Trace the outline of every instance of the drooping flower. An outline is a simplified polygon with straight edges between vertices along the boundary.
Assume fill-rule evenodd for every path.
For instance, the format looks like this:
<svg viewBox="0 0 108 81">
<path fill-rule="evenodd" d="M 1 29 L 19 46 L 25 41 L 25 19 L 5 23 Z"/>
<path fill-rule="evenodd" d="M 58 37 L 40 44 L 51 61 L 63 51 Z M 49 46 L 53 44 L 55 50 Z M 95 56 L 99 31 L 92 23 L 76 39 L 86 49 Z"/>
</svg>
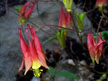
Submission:
<svg viewBox="0 0 108 81">
<path fill-rule="evenodd" d="M 59 16 L 59 21 L 58 26 L 65 28 L 72 28 L 72 21 L 70 13 L 66 11 L 63 9 L 65 7 L 63 6 L 62 5 L 61 10 Z M 61 47 L 64 48 L 66 47 L 66 40 L 68 31 L 66 29 L 62 29 L 58 31 L 57 30 L 56 37 Z"/>
<path fill-rule="evenodd" d="M 32 14 L 35 6 L 36 0 L 32 1 L 29 1 L 23 5 L 20 11 L 20 13 L 23 17 L 27 18 L 31 18 L 30 17 Z"/>
<path fill-rule="evenodd" d="M 59 21 L 58 26 L 61 26 L 65 28 L 67 26 L 66 21 L 66 14 L 63 9 L 63 8 L 62 6 L 59 16 Z"/>
<path fill-rule="evenodd" d="M 72 8 L 72 4 L 73 0 L 63 0 L 63 2 L 65 6 L 67 11 L 70 12 L 71 12 Z"/>
<path fill-rule="evenodd" d="M 21 28 L 18 29 L 20 41 L 20 46 L 23 56 L 22 64 L 21 65 L 19 71 L 23 69 L 23 68 L 25 64 L 25 75 L 31 67 L 33 70 L 37 70 L 42 66 L 48 69 L 48 67 L 46 63 L 46 58 L 44 53 L 42 49 L 42 47 L 40 41 L 37 36 L 33 27 L 28 24 L 28 27 L 30 31 L 31 35 L 31 41 L 30 38 L 29 33 L 27 27 L 25 30 L 27 34 L 28 40 L 29 45 L 27 45 L 21 33 Z"/>
<path fill-rule="evenodd" d="M 96 7 L 100 7 L 108 5 L 107 4 L 107 0 L 96 0 Z"/>
<path fill-rule="evenodd" d="M 101 36 L 101 32 L 98 37 L 98 42 L 96 42 L 96 41 L 91 33 L 89 31 L 87 39 L 87 44 L 89 52 L 91 58 L 93 63 L 96 61 L 97 64 L 99 64 L 99 60 L 102 54 L 103 46 L 103 42 L 104 44 L 105 40 L 103 41 Z"/>
<path fill-rule="evenodd" d="M 64 10 L 62 5 L 61 10 L 59 16 L 59 21 L 58 26 L 61 26 L 65 28 L 68 27 L 72 27 L 72 20 L 69 12 L 65 11 Z"/>
</svg>

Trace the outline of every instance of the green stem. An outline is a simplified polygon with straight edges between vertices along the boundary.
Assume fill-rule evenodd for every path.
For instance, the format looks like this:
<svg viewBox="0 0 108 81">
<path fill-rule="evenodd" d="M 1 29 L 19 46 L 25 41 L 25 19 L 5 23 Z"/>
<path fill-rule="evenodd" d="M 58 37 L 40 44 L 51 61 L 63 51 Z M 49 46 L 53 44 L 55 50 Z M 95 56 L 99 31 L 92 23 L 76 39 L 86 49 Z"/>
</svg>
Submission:
<svg viewBox="0 0 108 81">
<path fill-rule="evenodd" d="M 85 49 L 84 45 L 83 44 L 82 38 L 81 38 L 78 30 L 75 23 L 73 14 L 71 12 L 70 14 L 71 18 L 73 22 L 73 26 L 75 30 L 75 32 L 76 32 L 81 44 L 84 49 Z"/>
</svg>

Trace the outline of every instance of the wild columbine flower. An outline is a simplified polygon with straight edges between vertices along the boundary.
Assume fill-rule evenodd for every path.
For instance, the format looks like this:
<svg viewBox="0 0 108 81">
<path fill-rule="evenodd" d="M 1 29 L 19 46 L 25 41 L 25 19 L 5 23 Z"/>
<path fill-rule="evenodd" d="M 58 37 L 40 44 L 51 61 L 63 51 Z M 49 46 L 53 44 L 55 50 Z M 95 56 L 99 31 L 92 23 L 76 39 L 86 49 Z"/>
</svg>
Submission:
<svg viewBox="0 0 108 81">
<path fill-rule="evenodd" d="M 107 4 L 107 0 L 96 0 L 96 7 L 100 7 L 108 5 Z"/>
<path fill-rule="evenodd" d="M 102 41 L 101 32 L 99 35 L 98 40 L 98 44 L 91 33 L 89 31 L 87 39 L 87 44 L 89 52 L 91 58 L 93 63 L 95 63 L 95 60 L 97 64 L 99 64 L 99 60 L 102 54 L 103 46 L 103 44 L 105 41 L 106 40 Z"/>
<path fill-rule="evenodd" d="M 23 68 L 25 64 L 25 75 L 27 73 L 30 68 L 32 68 L 34 70 L 38 71 L 41 66 L 42 66 L 48 69 L 48 67 L 46 63 L 46 58 L 44 52 L 43 52 L 41 44 L 37 36 L 33 27 L 28 24 L 28 27 L 30 31 L 31 35 L 31 41 L 30 38 L 29 33 L 27 27 L 25 30 L 27 34 L 28 38 L 28 41 L 29 45 L 26 44 L 25 40 L 24 40 L 22 35 L 21 32 L 21 28 L 18 29 L 20 41 L 20 46 L 23 56 L 22 63 L 19 69 L 19 71 L 23 69 Z"/>
<path fill-rule="evenodd" d="M 73 0 L 63 0 L 63 2 L 67 11 L 70 12 L 71 12 L 72 8 L 72 4 Z"/>
<path fill-rule="evenodd" d="M 66 14 L 63 9 L 63 8 L 62 6 L 59 16 L 59 21 L 58 26 L 61 26 L 65 28 L 66 26 L 66 20 L 67 22 L 66 18 Z"/>
<path fill-rule="evenodd" d="M 64 10 L 62 5 L 61 10 L 59 16 L 59 21 L 58 26 L 61 26 L 65 28 L 68 27 L 72 27 L 72 22 L 71 17 L 69 12 L 65 11 Z"/>
<path fill-rule="evenodd" d="M 32 1 L 29 1 L 25 4 L 23 5 L 20 11 L 20 13 L 23 17 L 27 18 L 31 18 L 30 17 L 32 14 L 35 6 L 36 0 Z"/>
<path fill-rule="evenodd" d="M 70 28 L 71 27 L 72 29 L 72 22 L 71 17 L 69 12 L 65 11 L 64 11 L 63 7 L 65 6 L 62 6 L 61 9 L 59 16 L 59 21 L 58 26 L 64 27 L 65 28 L 69 27 Z M 62 48 L 65 48 L 66 46 L 65 41 L 66 43 L 65 39 L 66 41 L 68 31 L 66 29 L 62 29 L 56 33 L 56 37 L 59 43 Z"/>
</svg>

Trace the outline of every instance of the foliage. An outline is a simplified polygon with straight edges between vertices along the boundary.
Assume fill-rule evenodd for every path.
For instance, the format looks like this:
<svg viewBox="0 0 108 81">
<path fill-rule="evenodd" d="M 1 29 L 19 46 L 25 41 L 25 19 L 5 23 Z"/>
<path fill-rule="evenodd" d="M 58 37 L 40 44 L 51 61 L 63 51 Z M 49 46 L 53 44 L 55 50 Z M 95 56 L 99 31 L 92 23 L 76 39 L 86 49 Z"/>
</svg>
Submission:
<svg viewBox="0 0 108 81">
<path fill-rule="evenodd" d="M 85 12 L 85 11 L 80 14 L 73 8 L 73 0 L 62 0 L 61 5 L 60 3 L 61 9 L 59 15 L 58 21 L 58 25 L 47 25 L 48 27 L 52 26 L 57 28 L 58 29 L 55 33 L 55 36 L 52 36 L 50 37 L 42 43 L 43 45 L 47 45 L 46 43 L 50 42 L 54 40 L 57 40 L 59 44 L 71 59 L 73 59 L 76 64 L 76 68 L 78 68 L 77 66 L 80 60 L 76 59 L 74 60 L 73 47 L 70 45 L 67 44 L 68 37 L 69 33 L 67 32 L 72 32 L 76 33 L 79 40 L 85 53 L 89 52 L 90 53 L 85 55 L 87 60 L 92 60 L 92 61 L 95 67 L 95 60 L 97 64 L 99 64 L 103 55 L 104 45 L 105 41 L 108 42 L 108 31 L 104 30 L 106 31 L 99 32 L 103 18 L 107 16 L 104 15 L 104 8 L 107 5 L 106 0 L 97 0 L 94 9 L 90 10 L 91 11 Z M 28 2 L 24 4 L 21 8 L 16 8 L 16 10 L 19 14 L 18 19 L 19 22 L 22 27 L 27 24 L 30 31 L 31 37 L 31 39 L 29 36 L 28 29 L 25 29 L 25 30 L 27 34 L 29 46 L 22 37 L 21 28 L 19 28 L 19 31 L 20 45 L 23 56 L 23 60 L 20 69 L 21 71 L 23 68 L 23 64 L 25 67 L 25 73 L 32 68 L 32 69 L 34 72 L 34 76 L 40 77 L 41 73 L 39 69 L 42 66 L 49 70 L 49 75 L 53 77 L 58 76 L 68 78 L 78 79 L 78 76 L 70 72 L 57 72 L 53 67 L 49 67 L 49 69 L 46 62 L 46 57 L 45 55 L 38 37 L 37 36 L 33 27 L 28 24 L 30 18 L 34 10 L 36 4 L 37 6 L 37 12 L 38 10 L 38 5 L 37 3 L 41 0 L 29 0 Z M 84 19 L 85 15 L 90 12 L 94 10 L 95 10 L 96 6 L 98 8 L 100 13 L 101 13 L 102 17 L 98 23 L 97 34 L 96 32 L 93 36 L 91 32 L 87 31 L 88 32 L 88 36 L 86 35 L 84 35 L 84 32 L 87 30 L 83 31 L 84 27 Z M 104 73 L 97 81 L 101 81 L 105 79 L 106 77 L 108 75 Z M 42 27 L 38 25 L 32 23 L 33 25 L 38 26 L 38 30 L 46 26 L 46 24 L 43 26 Z M 86 39 L 82 39 L 82 37 L 86 37 L 87 38 L 87 42 L 82 42 Z M 88 66 L 84 66 L 87 67 L 91 72 L 91 68 L 89 68 L 89 64 Z M 86 43 L 87 49 L 84 44 L 84 43 Z M 81 37 L 81 33 L 83 33 L 82 36 Z M 98 73 L 100 72 L 94 71 Z M 58 0 L 57 0 L 58 2 L 60 1 Z M 71 44 L 70 41 L 69 44 Z M 72 44 L 74 44 L 73 41 Z M 39 76 L 36 75 L 40 74 L 39 75 Z M 72 37 L 71 34 L 70 36 Z M 47 0 L 49 1 L 51 0 Z M 77 51 L 79 51 L 78 49 Z M 76 56 L 75 58 L 77 58 Z M 78 8 L 78 5 L 77 6 Z M 72 47 L 72 50 L 71 48 Z M 68 49 L 69 48 L 71 49 Z M 88 52 L 85 52 L 86 51 Z"/>
<path fill-rule="evenodd" d="M 52 67 L 50 67 L 49 72 L 50 72 L 50 76 L 56 76 L 60 77 L 58 76 L 63 77 L 69 78 L 78 79 L 78 78 L 79 77 L 74 74 L 70 72 L 56 72 L 56 70 Z"/>
</svg>

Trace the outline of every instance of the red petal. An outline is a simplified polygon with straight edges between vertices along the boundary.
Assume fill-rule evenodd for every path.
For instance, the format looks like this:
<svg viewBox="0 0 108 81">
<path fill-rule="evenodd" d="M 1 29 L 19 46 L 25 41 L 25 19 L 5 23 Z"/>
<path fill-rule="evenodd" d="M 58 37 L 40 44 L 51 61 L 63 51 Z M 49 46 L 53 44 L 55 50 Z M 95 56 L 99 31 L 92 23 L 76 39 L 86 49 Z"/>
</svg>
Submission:
<svg viewBox="0 0 108 81">
<path fill-rule="evenodd" d="M 59 15 L 59 21 L 58 26 L 62 26 L 62 17 L 63 7 L 62 5 Z"/>
<path fill-rule="evenodd" d="M 33 44 L 30 40 L 29 33 L 26 27 L 26 32 L 28 37 L 29 45 L 29 47 L 30 53 L 32 57 L 32 61 L 37 60 L 37 55 L 36 50 L 33 46 Z"/>
<path fill-rule="evenodd" d="M 71 17 L 69 12 L 67 12 L 67 23 L 68 25 L 72 25 L 72 22 Z"/>
<path fill-rule="evenodd" d="M 26 11 L 24 17 L 26 18 L 30 18 L 31 14 L 32 15 L 35 5 L 33 2 L 32 5 L 28 11 Z"/>
<path fill-rule="evenodd" d="M 87 45 L 89 48 L 89 49 L 95 46 L 96 44 L 96 42 L 92 34 L 89 32 L 88 34 L 87 41 Z"/>
<path fill-rule="evenodd" d="M 107 4 L 107 0 L 97 0 L 96 2 L 96 6 L 104 6 L 102 5 L 106 6 Z"/>
<path fill-rule="evenodd" d="M 58 26 L 66 27 L 67 23 L 66 14 L 63 8 L 65 7 L 63 6 L 62 5 L 61 10 L 59 16 L 59 21 Z"/>
<path fill-rule="evenodd" d="M 94 38 L 90 32 L 88 34 L 87 40 L 87 44 L 90 55 L 92 58 L 95 58 L 95 54 L 94 50 L 96 43 L 95 39 Z"/>
<path fill-rule="evenodd" d="M 20 14 L 23 15 L 24 15 L 25 12 L 27 8 L 30 4 L 30 2 L 28 2 L 24 4 L 24 7 L 23 5 L 20 11 Z"/>
<path fill-rule="evenodd" d="M 18 29 L 19 33 L 20 42 L 20 46 L 23 56 L 25 56 L 25 53 L 28 52 L 28 47 L 22 36 L 21 32 L 21 28 Z"/>
<path fill-rule="evenodd" d="M 25 73 L 25 75 L 27 71 L 31 68 L 32 62 L 30 54 L 28 47 L 23 38 L 21 32 L 21 28 L 18 29 L 20 41 L 20 45 L 23 56 L 23 61 L 21 66 L 20 69 L 21 70 L 23 66 L 24 63 L 25 65 L 25 70 L 26 68 Z"/>
<path fill-rule="evenodd" d="M 34 35 L 32 31 L 32 25 L 31 27 L 28 23 L 27 25 L 30 31 L 31 35 L 32 43 L 34 40 Z"/>
<path fill-rule="evenodd" d="M 103 41 L 101 35 L 101 33 L 99 33 L 98 42 L 97 46 L 96 44 L 97 56 L 97 57 L 98 62 L 102 54 L 103 48 L 103 44 L 105 41 L 106 40 Z"/>
<path fill-rule="evenodd" d="M 25 75 L 28 71 L 28 69 L 29 71 L 32 65 L 32 61 L 30 56 L 26 56 L 25 59 L 25 73 L 24 73 Z M 27 55 L 31 54 L 29 53 L 25 54 Z"/>
<path fill-rule="evenodd" d="M 62 27 L 66 27 L 67 25 L 67 19 L 66 14 L 63 10 L 62 15 Z"/>
<path fill-rule="evenodd" d="M 42 52 L 38 50 L 37 49 L 39 63 L 44 67 L 48 69 L 47 62 L 46 64 L 46 60 L 45 57 L 46 59 L 44 52 Z"/>
<path fill-rule="evenodd" d="M 47 66 L 45 58 L 46 58 L 44 53 L 42 49 L 42 47 L 40 41 L 37 36 L 33 27 L 31 27 L 28 25 L 29 28 L 32 36 L 32 41 L 33 39 L 35 47 L 37 54 L 38 60 L 42 66 L 45 66 L 43 67 L 48 68 L 48 66 Z"/>
<path fill-rule="evenodd" d="M 20 71 L 23 69 L 24 65 L 24 60 L 22 58 L 22 62 L 20 67 L 19 70 Z"/>
</svg>

